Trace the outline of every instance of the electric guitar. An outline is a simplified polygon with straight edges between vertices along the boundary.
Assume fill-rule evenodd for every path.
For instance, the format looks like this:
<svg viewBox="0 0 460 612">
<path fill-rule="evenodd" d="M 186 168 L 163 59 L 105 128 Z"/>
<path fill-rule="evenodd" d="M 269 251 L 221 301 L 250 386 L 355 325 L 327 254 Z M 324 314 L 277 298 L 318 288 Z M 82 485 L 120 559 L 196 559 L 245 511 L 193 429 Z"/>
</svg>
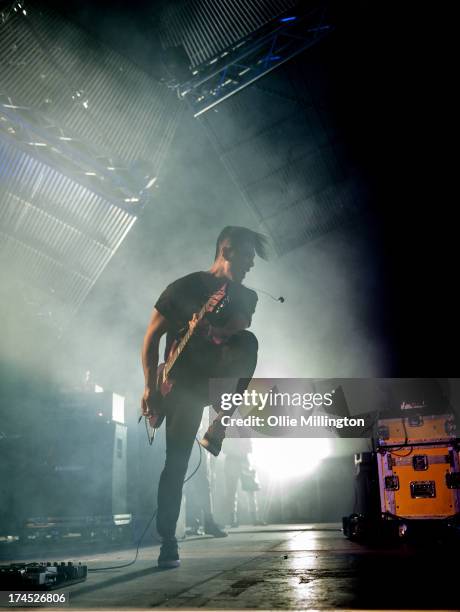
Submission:
<svg viewBox="0 0 460 612">
<path fill-rule="evenodd" d="M 182 353 L 195 333 L 200 323 L 207 314 L 218 315 L 221 311 L 225 309 L 229 301 L 229 296 L 226 294 L 227 286 L 226 282 L 219 290 L 212 294 L 193 320 L 189 322 L 188 329 L 180 339 L 173 342 L 166 361 L 158 366 L 156 374 L 156 388 L 152 403 L 154 407 L 150 414 L 146 416 L 146 425 L 152 430 L 149 434 L 149 441 L 153 439 L 154 431 L 160 427 L 166 415 L 163 399 L 170 393 L 174 385 L 174 370 Z M 211 334 L 208 339 L 212 342 L 218 342 Z"/>
</svg>

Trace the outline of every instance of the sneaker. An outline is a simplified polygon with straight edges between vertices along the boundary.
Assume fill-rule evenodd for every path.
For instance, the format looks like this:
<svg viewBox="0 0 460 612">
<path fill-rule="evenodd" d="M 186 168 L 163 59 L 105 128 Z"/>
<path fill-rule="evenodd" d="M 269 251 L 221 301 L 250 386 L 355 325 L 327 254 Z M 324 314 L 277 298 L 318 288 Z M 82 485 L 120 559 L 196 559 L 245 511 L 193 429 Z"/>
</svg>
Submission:
<svg viewBox="0 0 460 612">
<path fill-rule="evenodd" d="M 160 550 L 160 554 L 158 558 L 158 567 L 164 569 L 169 569 L 176 568 L 180 566 L 180 561 L 179 557 L 177 541 L 175 540 L 167 540 L 163 542 Z"/>
<path fill-rule="evenodd" d="M 227 537 L 228 533 L 219 527 L 214 521 L 214 519 L 204 523 L 204 533 L 208 535 L 212 535 L 213 537 L 220 538 Z"/>
</svg>

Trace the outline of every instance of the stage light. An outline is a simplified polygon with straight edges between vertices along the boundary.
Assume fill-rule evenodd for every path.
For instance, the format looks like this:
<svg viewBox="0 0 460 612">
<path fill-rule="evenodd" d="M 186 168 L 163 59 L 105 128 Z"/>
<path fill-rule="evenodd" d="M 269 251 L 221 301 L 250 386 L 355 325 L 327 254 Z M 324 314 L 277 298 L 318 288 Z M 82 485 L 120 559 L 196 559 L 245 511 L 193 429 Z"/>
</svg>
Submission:
<svg viewBox="0 0 460 612">
<path fill-rule="evenodd" d="M 154 177 L 150 179 L 144 188 L 146 190 L 152 188 L 155 184 L 157 180 L 157 177 Z"/>
<path fill-rule="evenodd" d="M 290 16 L 280 19 L 280 22 L 283 23 L 291 22 L 296 20 L 298 18 L 295 16 Z"/>
<path fill-rule="evenodd" d="M 275 480 L 287 480 L 312 473 L 325 457 L 329 456 L 331 451 L 330 440 L 321 438 L 254 438 L 252 456 L 258 471 L 265 473 Z"/>
</svg>

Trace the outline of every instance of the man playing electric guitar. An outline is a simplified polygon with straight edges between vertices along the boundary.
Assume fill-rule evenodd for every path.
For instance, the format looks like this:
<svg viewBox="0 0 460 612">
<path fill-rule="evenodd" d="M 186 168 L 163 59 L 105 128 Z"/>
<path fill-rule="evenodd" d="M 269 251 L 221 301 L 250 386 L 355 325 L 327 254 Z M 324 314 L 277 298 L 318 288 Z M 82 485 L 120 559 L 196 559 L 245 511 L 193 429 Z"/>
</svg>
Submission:
<svg viewBox="0 0 460 612">
<path fill-rule="evenodd" d="M 150 418 L 153 426 L 159 426 L 164 414 L 166 419 L 166 459 L 158 488 L 157 530 L 163 540 L 157 565 L 164 568 L 178 567 L 180 563 L 175 532 L 182 496 L 182 487 L 195 437 L 201 420 L 203 407 L 209 403 L 208 378 L 237 378 L 238 382 L 235 391 L 241 393 L 247 388 L 256 367 L 258 344 L 256 337 L 248 331 L 257 301 L 257 294 L 242 285 L 243 278 L 254 264 L 255 253 L 266 259 L 266 240 L 263 235 L 243 227 L 227 226 L 220 234 L 217 241 L 215 259 L 209 271 L 192 273 L 170 284 L 163 292 L 156 303 L 144 340 L 142 358 L 145 377 L 145 388 L 142 400 L 142 414 Z M 219 455 L 225 431 L 217 419 L 210 427 L 201 443 L 212 454 Z M 166 333 L 165 368 L 173 363 L 162 392 L 157 388 L 160 338 Z M 218 307 L 226 297 L 224 308 Z"/>
</svg>

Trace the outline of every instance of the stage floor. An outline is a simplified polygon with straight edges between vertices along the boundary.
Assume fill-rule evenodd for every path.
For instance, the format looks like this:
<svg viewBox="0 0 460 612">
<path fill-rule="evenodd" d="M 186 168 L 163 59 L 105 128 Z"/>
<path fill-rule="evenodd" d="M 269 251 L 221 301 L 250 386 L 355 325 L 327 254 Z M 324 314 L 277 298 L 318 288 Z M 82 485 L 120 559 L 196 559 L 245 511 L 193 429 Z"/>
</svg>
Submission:
<svg viewBox="0 0 460 612">
<path fill-rule="evenodd" d="M 451 552 L 451 560 L 442 547 L 413 549 L 404 544 L 395 548 L 372 548 L 349 541 L 342 535 L 339 524 L 305 524 L 301 525 L 274 525 L 230 530 L 228 538 L 218 539 L 207 537 L 188 538 L 180 543 L 182 565 L 179 569 L 158 571 L 155 566 L 159 547 L 142 548 L 135 566 L 90 574 L 85 582 L 64 589 L 70 592 L 70 606 L 75 609 L 130 609 L 159 608 L 184 609 L 199 608 L 211 610 L 228 609 L 411 609 L 460 609 L 460 596 L 458 586 L 458 558 Z M 134 556 L 134 549 L 73 559 L 87 563 L 90 569 L 129 562 Z"/>
</svg>

